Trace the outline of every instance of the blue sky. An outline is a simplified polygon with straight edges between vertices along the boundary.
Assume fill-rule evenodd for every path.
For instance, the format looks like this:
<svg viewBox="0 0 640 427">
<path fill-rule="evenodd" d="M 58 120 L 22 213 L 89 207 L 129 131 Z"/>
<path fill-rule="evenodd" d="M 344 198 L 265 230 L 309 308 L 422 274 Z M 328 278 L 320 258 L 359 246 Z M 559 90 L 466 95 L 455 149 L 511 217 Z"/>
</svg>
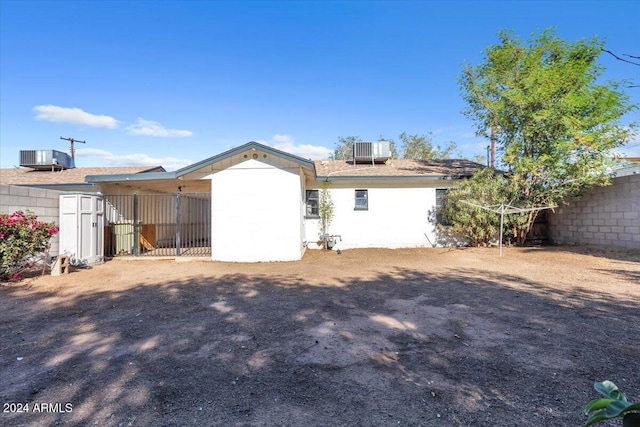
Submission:
<svg viewBox="0 0 640 427">
<path fill-rule="evenodd" d="M 79 1 L 0 1 L 0 163 L 3 168 L 18 165 L 20 149 L 55 149 L 68 152 L 68 142 L 58 139 L 62 136 L 88 141 L 77 145 L 77 166 L 162 165 L 170 170 L 195 162 L 253 140 L 308 158 L 325 158 L 340 136 L 356 135 L 365 140 L 396 138 L 403 130 L 411 134 L 433 132 L 434 143 L 444 144 L 454 140 L 465 157 L 486 153 L 487 141 L 474 136 L 474 123 L 461 114 L 464 107 L 457 79 L 465 63 L 478 64 L 486 47 L 498 42 L 497 33 L 507 27 L 524 39 L 548 27 L 555 26 L 559 36 L 570 41 L 596 36 L 607 40 L 607 48 L 618 54 L 640 55 L 640 1 L 445 1 L 381 2 L 365 1 L 333 2 Z M 640 85 L 640 68 L 602 55 L 607 79 L 635 78 Z M 621 154 L 640 156 L 640 140 L 637 136 Z M 640 88 L 628 89 L 634 103 L 640 103 Z M 640 121 L 638 110 L 624 121 Z"/>
</svg>

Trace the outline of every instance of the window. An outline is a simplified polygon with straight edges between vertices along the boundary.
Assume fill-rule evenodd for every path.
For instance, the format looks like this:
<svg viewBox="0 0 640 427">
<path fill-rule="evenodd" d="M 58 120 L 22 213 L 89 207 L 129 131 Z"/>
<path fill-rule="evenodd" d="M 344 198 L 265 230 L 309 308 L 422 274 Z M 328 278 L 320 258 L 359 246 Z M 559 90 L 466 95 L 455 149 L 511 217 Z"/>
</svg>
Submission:
<svg viewBox="0 0 640 427">
<path fill-rule="evenodd" d="M 444 216 L 444 212 L 446 195 L 449 189 L 436 189 L 436 205 L 435 209 L 436 215 L 436 223 L 442 225 L 451 225 Z"/>
<path fill-rule="evenodd" d="M 354 210 L 368 210 L 368 190 L 357 190 L 359 189 L 355 190 L 355 206 Z"/>
<path fill-rule="evenodd" d="M 306 217 L 319 217 L 319 190 L 306 190 Z"/>
</svg>

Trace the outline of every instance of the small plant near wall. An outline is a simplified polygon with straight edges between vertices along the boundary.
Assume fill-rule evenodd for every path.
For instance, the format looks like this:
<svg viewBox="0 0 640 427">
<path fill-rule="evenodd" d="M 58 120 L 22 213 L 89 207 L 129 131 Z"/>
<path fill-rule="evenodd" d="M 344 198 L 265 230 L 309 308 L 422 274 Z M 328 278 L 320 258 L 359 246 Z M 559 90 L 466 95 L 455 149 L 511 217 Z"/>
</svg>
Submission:
<svg viewBox="0 0 640 427">
<path fill-rule="evenodd" d="M 602 421 L 620 417 L 623 421 L 623 427 L 640 427 L 640 403 L 630 403 L 624 394 L 620 392 L 617 385 L 610 381 L 606 380 L 602 382 L 595 382 L 594 387 L 597 392 L 604 396 L 604 398 L 595 399 L 588 403 L 584 411 L 586 415 L 590 415 L 590 418 L 585 422 L 585 427 L 593 425 Z"/>
<path fill-rule="evenodd" d="M 329 185 L 326 181 L 319 193 L 319 201 L 318 212 L 320 219 L 320 234 L 319 238 L 325 249 L 330 249 L 335 243 L 335 238 L 327 233 L 334 216 L 334 205 L 329 189 Z"/>
<path fill-rule="evenodd" d="M 31 260 L 37 255 L 49 248 L 51 238 L 60 230 L 54 223 L 39 222 L 37 216 L 30 212 L 17 211 L 11 214 L 0 214 L 0 280 L 17 281 L 21 280 L 20 273 L 30 267 Z"/>
</svg>

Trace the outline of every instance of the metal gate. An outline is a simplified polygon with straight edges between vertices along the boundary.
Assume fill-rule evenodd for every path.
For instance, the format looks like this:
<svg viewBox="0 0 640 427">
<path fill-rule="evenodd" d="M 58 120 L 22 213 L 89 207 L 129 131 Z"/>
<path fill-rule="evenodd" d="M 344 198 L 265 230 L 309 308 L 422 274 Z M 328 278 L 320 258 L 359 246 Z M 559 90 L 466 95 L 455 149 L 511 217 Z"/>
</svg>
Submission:
<svg viewBox="0 0 640 427">
<path fill-rule="evenodd" d="M 138 256 L 211 256 L 211 197 L 210 193 L 178 193 L 174 194 L 150 194 L 104 195 L 105 239 L 105 256 L 133 255 Z"/>
</svg>

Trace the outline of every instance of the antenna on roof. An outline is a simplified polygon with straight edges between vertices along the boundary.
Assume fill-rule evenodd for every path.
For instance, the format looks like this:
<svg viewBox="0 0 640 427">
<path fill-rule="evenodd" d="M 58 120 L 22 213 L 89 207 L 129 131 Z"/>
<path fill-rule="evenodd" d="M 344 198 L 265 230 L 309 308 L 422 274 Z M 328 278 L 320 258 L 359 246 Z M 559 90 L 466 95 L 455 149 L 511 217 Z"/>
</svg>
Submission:
<svg viewBox="0 0 640 427">
<path fill-rule="evenodd" d="M 72 137 L 68 138 L 60 137 L 60 139 L 69 141 L 70 143 L 70 151 L 71 157 L 74 163 L 75 163 L 75 152 L 74 143 L 86 143 L 86 141 L 83 141 L 75 139 Z"/>
</svg>

